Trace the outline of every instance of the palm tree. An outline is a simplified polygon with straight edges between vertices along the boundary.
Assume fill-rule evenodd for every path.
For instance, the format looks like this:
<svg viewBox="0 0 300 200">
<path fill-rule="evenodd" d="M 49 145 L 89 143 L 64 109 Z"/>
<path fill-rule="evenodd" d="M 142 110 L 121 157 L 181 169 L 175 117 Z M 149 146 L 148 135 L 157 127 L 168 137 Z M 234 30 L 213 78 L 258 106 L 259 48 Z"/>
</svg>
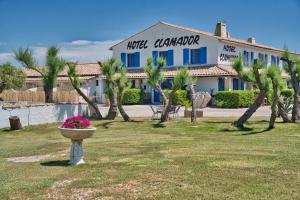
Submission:
<svg viewBox="0 0 300 200">
<path fill-rule="evenodd" d="M 177 91 L 190 84 L 191 83 L 191 79 L 188 72 L 187 68 L 182 68 L 176 75 L 172 83 L 172 89 L 167 98 L 167 100 L 163 111 L 161 115 L 161 119 L 160 122 L 164 122 L 168 120 L 168 116 L 170 109 L 172 105 L 173 99 L 175 95 L 176 91 Z"/>
<path fill-rule="evenodd" d="M 156 89 L 162 98 L 165 105 L 167 101 L 167 98 L 163 91 L 161 87 L 161 85 L 165 79 L 161 72 L 164 67 L 165 67 L 166 63 L 166 62 L 164 59 L 160 58 L 159 57 L 157 61 L 158 65 L 159 66 L 155 67 L 153 65 L 153 58 L 148 58 L 147 60 L 147 64 L 144 70 L 147 76 L 147 84 Z"/>
<path fill-rule="evenodd" d="M 245 122 L 250 118 L 263 103 L 265 98 L 267 95 L 270 89 L 270 83 L 263 71 L 266 67 L 265 63 L 261 62 L 258 62 L 256 58 L 253 65 L 250 70 L 246 71 L 243 70 L 244 66 L 241 57 L 234 61 L 234 62 L 232 66 L 238 74 L 239 78 L 244 81 L 247 82 L 251 83 L 257 86 L 259 90 L 259 94 L 257 96 L 254 102 L 238 120 L 233 123 L 236 127 L 243 127 Z"/>
<path fill-rule="evenodd" d="M 280 101 L 279 95 L 280 91 L 284 88 L 284 84 L 283 80 L 281 76 L 281 70 L 276 66 L 271 66 L 267 68 L 267 70 L 266 74 L 268 78 L 270 78 L 272 85 L 272 91 L 273 95 L 271 107 L 271 115 L 269 125 L 269 129 L 275 128 L 274 127 L 275 122 L 277 115 L 277 109 L 275 108 L 278 108 L 279 115 L 282 117 L 284 122 L 289 122 L 289 120 L 287 114 L 286 114 L 281 106 L 282 105 Z"/>
<path fill-rule="evenodd" d="M 282 56 L 281 60 L 285 61 L 286 65 L 285 63 L 284 69 L 289 75 L 291 79 L 292 86 L 294 91 L 293 105 L 292 112 L 292 122 L 294 123 L 298 120 L 300 119 L 300 110 L 299 108 L 300 104 L 299 100 L 300 92 L 300 60 L 293 56 L 287 51 L 289 50 L 285 50 L 282 55 Z"/>
<path fill-rule="evenodd" d="M 70 80 L 71 84 L 73 87 L 77 92 L 91 107 L 95 112 L 96 116 L 94 117 L 97 119 L 101 119 L 103 118 L 97 105 L 92 102 L 82 91 L 80 88 L 80 86 L 81 84 L 76 71 L 76 64 L 74 63 L 67 63 L 69 69 L 68 70 L 68 76 Z"/>
<path fill-rule="evenodd" d="M 168 96 L 164 93 L 161 87 L 161 85 L 165 79 L 162 73 L 162 69 L 166 66 L 166 62 L 163 58 L 158 58 L 158 66 L 156 67 L 153 66 L 153 59 L 148 57 L 147 61 L 147 65 L 144 70 L 147 75 L 147 84 L 156 89 L 159 93 L 162 98 L 163 98 L 164 108 L 162 113 L 160 122 L 164 122 L 168 120 L 168 116 L 172 103 L 176 91 L 189 84 L 190 84 L 191 80 L 189 76 L 187 68 L 184 68 L 180 70 L 174 78 L 172 85 L 172 89 Z"/>
<path fill-rule="evenodd" d="M 114 58 L 112 58 L 102 63 L 100 62 L 98 62 L 99 65 L 102 73 L 105 77 L 106 88 L 106 92 L 108 95 L 109 100 L 110 104 L 109 110 L 107 115 L 106 119 L 114 120 L 116 117 L 118 113 L 118 111 L 116 99 L 116 90 L 115 75 L 118 69 L 118 64 Z"/>
<path fill-rule="evenodd" d="M 16 60 L 20 62 L 25 67 L 29 69 L 31 69 L 37 72 L 41 75 L 43 82 L 43 86 L 45 94 L 45 102 L 48 103 L 53 103 L 53 88 L 55 87 L 57 78 L 59 73 L 63 70 L 65 65 L 65 61 L 62 59 L 58 57 L 59 49 L 53 46 L 53 47 L 48 48 L 46 56 L 46 68 L 41 69 L 37 67 L 35 59 L 33 58 L 33 54 L 31 50 L 27 48 L 23 50 L 21 47 L 18 51 L 14 52 Z"/>
<path fill-rule="evenodd" d="M 127 77 L 126 75 L 126 71 L 124 68 L 120 68 L 119 72 L 119 76 L 115 79 L 117 88 L 117 103 L 118 109 L 120 113 L 124 120 L 125 121 L 131 121 L 130 117 L 128 115 L 125 111 L 122 105 L 124 92 L 126 89 L 130 87 L 130 82 Z M 119 62 L 118 64 L 120 66 L 121 66 Z"/>
</svg>

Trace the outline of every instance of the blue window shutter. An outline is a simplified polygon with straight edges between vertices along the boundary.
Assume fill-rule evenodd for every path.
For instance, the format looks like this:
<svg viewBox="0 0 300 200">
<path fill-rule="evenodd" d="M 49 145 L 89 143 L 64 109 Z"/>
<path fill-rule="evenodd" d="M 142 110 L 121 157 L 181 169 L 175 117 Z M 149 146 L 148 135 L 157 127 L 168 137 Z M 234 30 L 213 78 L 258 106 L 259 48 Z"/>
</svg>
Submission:
<svg viewBox="0 0 300 200">
<path fill-rule="evenodd" d="M 278 55 L 277 57 L 277 65 L 278 67 L 280 63 L 280 59 Z"/>
<path fill-rule="evenodd" d="M 238 79 L 234 78 L 232 80 L 233 86 L 233 90 L 238 90 Z"/>
<path fill-rule="evenodd" d="M 200 64 L 207 64 L 207 47 L 201 47 L 200 50 Z"/>
<path fill-rule="evenodd" d="M 167 57 L 167 66 L 173 66 L 173 58 L 174 60 L 173 52 L 175 51 L 171 50 L 168 50 Z"/>
<path fill-rule="evenodd" d="M 153 62 L 154 66 L 157 66 L 158 62 L 157 64 L 158 52 L 159 51 L 152 51 Z"/>
<path fill-rule="evenodd" d="M 241 81 L 240 89 L 243 90 L 244 90 L 244 83 L 245 82 Z"/>
<path fill-rule="evenodd" d="M 190 52 L 189 48 L 184 48 L 183 51 L 183 65 L 188 65 L 189 63 L 189 52 Z"/>
<path fill-rule="evenodd" d="M 244 65 L 247 66 L 248 66 L 247 60 L 248 60 L 247 56 L 248 57 L 247 51 L 244 51 L 243 54 Z"/>
<path fill-rule="evenodd" d="M 254 52 L 251 52 L 251 65 L 255 64 L 254 63 Z"/>
<path fill-rule="evenodd" d="M 224 91 L 224 79 L 223 78 L 219 78 L 218 81 L 218 91 Z"/>
<path fill-rule="evenodd" d="M 135 52 L 134 55 L 134 67 L 140 67 L 140 52 Z"/>
<path fill-rule="evenodd" d="M 126 53 L 121 53 L 121 61 L 122 67 L 126 67 Z"/>
<path fill-rule="evenodd" d="M 268 56 L 269 55 L 265 54 L 265 63 L 268 64 Z"/>
</svg>

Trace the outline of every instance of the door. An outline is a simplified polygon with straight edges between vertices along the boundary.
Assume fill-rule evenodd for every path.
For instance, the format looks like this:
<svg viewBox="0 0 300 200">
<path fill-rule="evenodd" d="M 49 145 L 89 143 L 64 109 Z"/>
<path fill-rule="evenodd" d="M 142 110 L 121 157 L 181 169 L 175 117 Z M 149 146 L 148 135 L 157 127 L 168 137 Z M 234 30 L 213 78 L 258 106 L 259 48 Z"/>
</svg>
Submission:
<svg viewBox="0 0 300 200">
<path fill-rule="evenodd" d="M 159 92 L 155 89 L 153 89 L 154 103 L 160 103 L 160 96 Z"/>
<path fill-rule="evenodd" d="M 224 79 L 223 78 L 219 78 L 218 81 L 218 91 L 224 91 L 225 87 L 224 84 L 225 86 L 224 82 Z"/>
</svg>

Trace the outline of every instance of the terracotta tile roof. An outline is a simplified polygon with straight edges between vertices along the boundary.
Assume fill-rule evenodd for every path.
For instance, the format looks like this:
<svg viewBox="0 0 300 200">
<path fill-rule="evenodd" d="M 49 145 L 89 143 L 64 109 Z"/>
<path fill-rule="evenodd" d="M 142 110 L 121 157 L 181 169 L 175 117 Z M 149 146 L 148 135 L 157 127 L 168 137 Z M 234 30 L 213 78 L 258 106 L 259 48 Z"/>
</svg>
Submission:
<svg viewBox="0 0 300 200">
<path fill-rule="evenodd" d="M 100 68 L 98 64 L 96 63 L 85 63 L 81 64 L 77 64 L 76 67 L 77 72 L 79 76 L 97 76 L 101 74 Z M 40 74 L 37 72 L 33 70 L 24 68 L 23 70 L 27 77 L 40 77 Z M 66 66 L 64 70 L 58 75 L 60 76 L 67 76 L 68 67 Z M 39 66 L 38 68 L 42 70 L 46 66 Z"/>
<path fill-rule="evenodd" d="M 203 77 L 222 76 L 237 76 L 237 74 L 230 66 L 226 67 L 216 66 L 206 66 L 204 67 L 200 66 L 198 67 L 193 67 L 189 68 L 189 72 L 190 76 L 197 77 Z M 128 70 L 127 75 L 130 78 L 146 78 L 147 76 L 143 71 L 139 70 L 133 71 L 135 70 Z M 179 70 L 177 69 L 165 69 L 165 70 L 161 72 L 163 73 L 165 77 L 170 78 L 176 76 Z"/>
<path fill-rule="evenodd" d="M 26 78 L 25 83 L 41 82 L 42 80 L 42 78 L 38 77 L 28 77 L 30 78 Z M 79 77 L 79 80 L 85 81 L 88 80 L 95 78 L 95 76 L 81 76 L 83 77 Z M 58 77 L 57 81 L 58 80 L 60 82 L 69 82 L 69 78 L 67 77 Z"/>
</svg>

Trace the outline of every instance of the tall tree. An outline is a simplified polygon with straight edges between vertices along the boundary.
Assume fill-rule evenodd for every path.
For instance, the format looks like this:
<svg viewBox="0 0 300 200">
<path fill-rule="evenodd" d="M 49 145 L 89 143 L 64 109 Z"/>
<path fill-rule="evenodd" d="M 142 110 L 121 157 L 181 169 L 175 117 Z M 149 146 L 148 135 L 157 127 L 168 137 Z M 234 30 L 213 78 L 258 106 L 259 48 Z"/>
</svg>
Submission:
<svg viewBox="0 0 300 200">
<path fill-rule="evenodd" d="M 163 58 L 158 58 L 158 66 L 156 67 L 153 66 L 153 60 L 152 58 L 148 58 L 147 63 L 147 65 L 144 70 L 147 76 L 147 84 L 156 89 L 159 93 L 163 100 L 164 106 L 163 112 L 162 112 L 160 121 L 163 122 L 167 121 L 169 116 L 168 116 L 172 103 L 174 96 L 177 90 L 181 89 L 183 87 L 188 85 L 191 81 L 187 68 L 184 68 L 180 70 L 174 78 L 173 82 L 172 83 L 172 88 L 171 92 L 167 95 L 162 91 L 161 85 L 165 79 L 162 73 L 162 69 L 166 66 L 166 62 Z"/>
<path fill-rule="evenodd" d="M 84 93 L 80 88 L 81 83 L 80 82 L 79 77 L 76 71 L 76 64 L 74 63 L 67 63 L 68 67 L 68 76 L 70 80 L 71 84 L 73 87 L 77 92 L 88 104 L 95 112 L 96 116 L 94 117 L 97 119 L 101 119 L 103 118 L 97 105 L 98 104 L 93 103 Z"/>
<path fill-rule="evenodd" d="M 109 110 L 107 115 L 106 119 L 113 120 L 117 117 L 118 111 L 116 97 L 116 87 L 115 76 L 118 69 L 118 62 L 113 58 L 110 59 L 102 63 L 100 62 L 98 62 L 99 65 L 102 73 L 105 77 L 106 88 L 106 92 L 108 95 L 109 100 L 110 104 Z"/>
<path fill-rule="evenodd" d="M 242 59 L 241 57 L 234 61 L 234 62 L 232 66 L 238 74 L 238 75 L 240 79 L 246 82 L 252 83 L 252 84 L 257 86 L 259 90 L 259 93 L 256 98 L 254 102 L 238 120 L 234 122 L 234 125 L 238 127 L 243 127 L 245 122 L 250 118 L 263 103 L 265 98 L 267 95 L 270 89 L 270 82 L 269 80 L 263 72 L 266 67 L 265 63 L 261 62 L 260 62 L 256 59 L 254 62 L 253 66 L 248 71 L 244 71 L 243 68 L 244 68 Z"/>
<path fill-rule="evenodd" d="M 118 109 L 120 113 L 124 120 L 125 121 L 131 121 L 130 117 L 128 115 L 125 111 L 122 105 L 124 92 L 127 88 L 129 88 L 131 84 L 126 75 L 126 70 L 123 68 L 119 68 L 119 75 L 115 78 L 117 89 L 117 103 Z M 121 66 L 119 62 L 118 64 L 120 66 Z"/>
<path fill-rule="evenodd" d="M 194 81 L 191 81 L 190 87 L 191 95 L 192 110 L 191 111 L 191 122 L 194 123 L 197 121 L 197 116 L 195 104 L 196 97 L 196 93 L 194 87 Z"/>
<path fill-rule="evenodd" d="M 275 108 L 278 108 L 279 115 L 282 117 L 284 122 L 289 122 L 289 120 L 287 114 L 286 114 L 281 106 L 283 104 L 281 104 L 279 96 L 280 96 L 280 92 L 284 87 L 284 83 L 281 74 L 281 70 L 277 67 L 279 66 L 271 66 L 267 68 L 266 73 L 267 77 L 270 78 L 272 86 L 272 90 L 271 93 L 273 94 L 271 100 L 272 98 L 271 111 L 272 111 L 271 114 L 269 125 L 269 129 L 275 128 L 274 127 L 275 122 L 277 115 L 277 109 Z"/>
<path fill-rule="evenodd" d="M 169 116 L 168 116 L 170 109 L 172 105 L 173 99 L 175 95 L 176 91 L 177 91 L 190 84 L 191 83 L 191 79 L 188 72 L 187 68 L 182 68 L 176 75 L 173 80 L 172 85 L 172 89 L 167 98 L 167 100 L 162 113 L 161 116 L 161 120 L 159 121 L 163 122 L 167 121 Z"/>
<path fill-rule="evenodd" d="M 4 92 L 3 91 L 3 90 L 10 89 L 17 89 L 22 87 L 25 79 L 25 74 L 21 71 L 23 70 L 18 69 L 10 64 L 11 63 L 6 63 L 2 65 L 0 65 L 0 93 Z"/>
<path fill-rule="evenodd" d="M 157 61 L 158 65 L 159 66 L 155 67 L 153 65 L 153 58 L 148 58 L 147 60 L 147 64 L 144 70 L 147 76 L 147 84 L 156 89 L 162 98 L 163 99 L 163 103 L 166 104 L 167 100 L 167 98 L 163 91 L 161 87 L 161 85 L 165 79 L 161 72 L 164 67 L 165 67 L 166 63 L 166 62 L 164 59 L 160 58 L 159 57 Z"/>
<path fill-rule="evenodd" d="M 299 100 L 300 92 L 300 60 L 293 56 L 287 51 L 289 50 L 285 50 L 282 55 L 281 60 L 283 60 L 286 64 L 284 65 L 284 69 L 289 75 L 291 79 L 292 86 L 294 91 L 293 105 L 292 112 L 292 122 L 294 122 L 294 123 L 298 120 L 300 120 L 300 110 L 299 106 L 300 106 Z"/>
<path fill-rule="evenodd" d="M 45 102 L 48 103 L 52 103 L 53 101 L 53 88 L 55 87 L 58 75 L 64 68 L 65 64 L 65 61 L 61 58 L 58 57 L 59 49 L 55 47 L 51 47 L 47 49 L 46 60 L 46 66 L 45 68 L 41 68 L 37 67 L 36 61 L 33 57 L 33 52 L 29 49 L 24 49 L 20 48 L 18 51 L 14 52 L 16 60 L 20 62 L 25 67 L 29 69 L 31 69 L 39 73 L 41 76 L 43 80 L 43 86 L 45 94 Z"/>
</svg>

